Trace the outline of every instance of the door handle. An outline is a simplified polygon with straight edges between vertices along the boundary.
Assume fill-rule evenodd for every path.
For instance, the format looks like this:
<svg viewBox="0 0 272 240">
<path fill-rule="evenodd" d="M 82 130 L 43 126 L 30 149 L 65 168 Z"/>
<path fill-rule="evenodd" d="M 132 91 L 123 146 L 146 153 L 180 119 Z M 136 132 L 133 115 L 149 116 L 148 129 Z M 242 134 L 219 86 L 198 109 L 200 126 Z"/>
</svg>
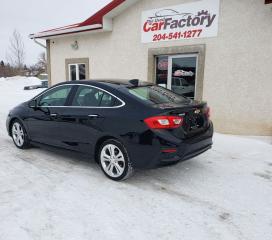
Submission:
<svg viewBox="0 0 272 240">
<path fill-rule="evenodd" d="M 55 113 L 51 113 L 50 116 L 53 117 L 57 117 L 59 115 Z"/>
<path fill-rule="evenodd" d="M 93 118 L 98 118 L 100 116 L 97 114 L 90 114 L 92 115 L 88 115 L 88 117 Z"/>
</svg>

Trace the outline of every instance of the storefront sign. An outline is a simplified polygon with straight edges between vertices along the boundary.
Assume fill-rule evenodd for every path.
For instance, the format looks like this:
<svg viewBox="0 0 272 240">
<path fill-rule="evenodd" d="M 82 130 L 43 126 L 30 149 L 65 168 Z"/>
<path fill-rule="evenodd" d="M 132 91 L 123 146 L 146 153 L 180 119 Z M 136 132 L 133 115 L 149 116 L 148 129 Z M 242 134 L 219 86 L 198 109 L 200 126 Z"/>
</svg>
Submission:
<svg viewBox="0 0 272 240">
<path fill-rule="evenodd" d="M 219 6 L 219 0 L 204 0 L 175 6 L 168 7 L 142 12 L 142 42 L 144 43 L 164 41 L 171 41 L 176 40 L 198 38 L 213 37 L 217 36 L 218 30 Z"/>
</svg>

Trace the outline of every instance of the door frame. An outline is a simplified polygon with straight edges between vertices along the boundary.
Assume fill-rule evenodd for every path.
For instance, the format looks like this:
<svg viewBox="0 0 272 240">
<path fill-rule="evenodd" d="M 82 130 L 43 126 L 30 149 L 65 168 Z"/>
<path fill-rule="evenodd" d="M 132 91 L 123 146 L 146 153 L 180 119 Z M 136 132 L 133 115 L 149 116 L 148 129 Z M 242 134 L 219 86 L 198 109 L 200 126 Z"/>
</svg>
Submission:
<svg viewBox="0 0 272 240">
<path fill-rule="evenodd" d="M 176 46 L 166 47 L 148 48 L 148 63 L 147 80 L 151 82 L 156 83 L 156 56 L 175 55 L 192 54 L 196 54 L 198 55 L 197 64 L 197 73 L 195 99 L 198 100 L 203 100 L 204 79 L 205 57 L 206 49 L 206 45 L 204 44 L 200 44 L 196 45 L 190 45 Z"/>
</svg>

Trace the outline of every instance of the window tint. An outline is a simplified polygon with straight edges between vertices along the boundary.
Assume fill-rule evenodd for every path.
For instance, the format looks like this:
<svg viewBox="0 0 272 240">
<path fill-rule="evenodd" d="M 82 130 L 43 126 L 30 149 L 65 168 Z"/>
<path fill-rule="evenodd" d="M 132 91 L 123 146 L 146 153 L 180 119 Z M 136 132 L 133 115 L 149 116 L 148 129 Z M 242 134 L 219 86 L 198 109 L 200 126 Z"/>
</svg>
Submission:
<svg viewBox="0 0 272 240">
<path fill-rule="evenodd" d="M 121 105 L 121 102 L 117 99 L 109 94 L 101 90 L 94 88 L 86 86 L 80 86 L 77 91 L 72 103 L 72 106 L 78 106 L 97 107 L 111 107 Z"/>
<path fill-rule="evenodd" d="M 154 104 L 173 103 L 180 103 L 185 101 L 187 100 L 183 97 L 177 94 L 164 88 L 157 86 L 144 86 L 142 87 L 137 87 L 129 89 L 129 93 L 144 101 L 149 104 Z"/>
<path fill-rule="evenodd" d="M 101 102 L 100 106 L 103 107 L 107 107 L 120 106 L 122 104 L 119 100 L 112 96 L 104 92 Z"/>
<path fill-rule="evenodd" d="M 71 90 L 72 86 L 61 86 L 50 90 L 41 96 L 38 101 L 38 105 L 41 106 L 64 106 L 64 105 L 69 94 Z"/>
</svg>

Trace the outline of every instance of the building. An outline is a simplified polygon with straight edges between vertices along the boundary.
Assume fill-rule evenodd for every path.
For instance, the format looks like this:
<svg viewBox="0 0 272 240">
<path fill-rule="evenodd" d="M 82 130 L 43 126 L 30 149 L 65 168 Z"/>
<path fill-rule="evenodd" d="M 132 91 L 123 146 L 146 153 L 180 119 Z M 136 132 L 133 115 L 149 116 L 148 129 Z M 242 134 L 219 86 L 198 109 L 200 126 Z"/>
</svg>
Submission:
<svg viewBox="0 0 272 240">
<path fill-rule="evenodd" d="M 272 19 L 271 0 L 204 0 L 114 0 L 109 4 L 84 22 L 29 35 L 33 40 L 46 39 L 50 85 L 66 80 L 111 78 L 120 79 L 138 79 L 156 83 L 192 98 L 208 101 L 212 111 L 212 117 L 216 131 L 224 133 L 259 135 L 272 135 Z"/>
</svg>

